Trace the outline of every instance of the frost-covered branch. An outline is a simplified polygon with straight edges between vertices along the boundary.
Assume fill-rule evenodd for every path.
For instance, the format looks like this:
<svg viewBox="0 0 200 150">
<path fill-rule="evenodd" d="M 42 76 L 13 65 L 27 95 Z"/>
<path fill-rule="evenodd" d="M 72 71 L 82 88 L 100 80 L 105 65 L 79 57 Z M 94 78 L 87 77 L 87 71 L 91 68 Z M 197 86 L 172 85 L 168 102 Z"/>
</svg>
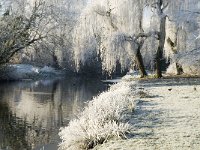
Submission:
<svg viewBox="0 0 200 150">
<path fill-rule="evenodd" d="M 99 7 L 101 6 L 97 7 L 93 10 L 97 13 L 97 14 L 103 16 L 107 17 L 110 23 L 113 28 L 113 29 L 118 30 L 118 28 L 114 23 L 112 18 L 112 14 L 111 13 L 114 8 L 111 9 L 110 7 L 108 10 L 102 10 L 104 9 Z"/>
<path fill-rule="evenodd" d="M 162 7 L 162 11 L 163 11 L 168 7 L 169 3 L 168 2 Z"/>
<path fill-rule="evenodd" d="M 134 35 L 133 38 L 133 39 L 138 40 L 140 38 L 144 38 L 153 37 L 151 36 L 156 37 L 157 35 L 157 40 L 159 38 L 159 34 L 161 34 L 157 31 L 151 31 L 147 33 L 139 33 L 138 35 Z"/>
<path fill-rule="evenodd" d="M 8 63 L 13 56 L 17 53 L 23 49 L 28 47 L 34 43 L 38 41 L 39 41 L 45 37 L 45 35 L 40 32 L 39 33 L 39 29 L 37 25 L 41 23 L 39 22 L 42 21 L 43 16 L 43 12 L 44 2 L 42 1 L 38 1 L 40 2 L 35 2 L 31 12 L 30 16 L 26 16 L 25 14 L 16 14 L 12 13 L 2 17 L 1 19 L 0 30 L 0 64 Z"/>
</svg>

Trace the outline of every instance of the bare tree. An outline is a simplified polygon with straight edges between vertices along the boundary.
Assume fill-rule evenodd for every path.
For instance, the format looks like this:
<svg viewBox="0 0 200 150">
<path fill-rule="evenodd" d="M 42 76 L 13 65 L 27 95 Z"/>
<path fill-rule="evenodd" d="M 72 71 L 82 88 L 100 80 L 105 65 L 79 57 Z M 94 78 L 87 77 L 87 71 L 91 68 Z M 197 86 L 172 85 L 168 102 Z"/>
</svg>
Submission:
<svg viewBox="0 0 200 150">
<path fill-rule="evenodd" d="M 40 24 L 44 16 L 43 17 L 43 12 L 44 2 L 40 1 L 39 2 L 35 2 L 30 16 L 28 17 L 24 15 L 18 15 L 7 12 L 4 16 L 0 18 L 1 19 L 0 28 L 0 64 L 3 64 L 8 63 L 13 56 L 20 51 L 30 46 L 36 42 L 39 41 L 45 37 L 46 36 L 40 33 L 42 32 L 39 32 L 39 28 L 37 28 L 37 24 Z"/>
</svg>

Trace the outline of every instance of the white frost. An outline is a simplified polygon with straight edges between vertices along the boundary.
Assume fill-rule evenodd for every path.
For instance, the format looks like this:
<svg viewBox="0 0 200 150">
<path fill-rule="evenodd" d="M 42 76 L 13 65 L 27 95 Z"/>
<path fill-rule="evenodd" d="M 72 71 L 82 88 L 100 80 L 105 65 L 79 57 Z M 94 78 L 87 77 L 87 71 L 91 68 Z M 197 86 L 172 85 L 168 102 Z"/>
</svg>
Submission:
<svg viewBox="0 0 200 150">
<path fill-rule="evenodd" d="M 47 78 L 55 75 L 59 76 L 63 73 L 62 72 L 61 70 L 57 70 L 51 67 L 47 66 L 45 66 L 42 68 L 31 65 L 25 64 L 11 64 L 9 65 L 4 67 L 1 72 L 1 78 L 9 80 L 18 80 L 29 79 L 44 78 L 42 77 Z"/>
<path fill-rule="evenodd" d="M 93 147 L 99 143 L 105 142 L 109 139 L 114 137 L 116 138 L 125 137 L 125 133 L 129 131 L 131 127 L 125 120 L 128 113 L 132 111 L 134 107 L 133 89 L 130 83 L 121 82 L 117 84 L 112 86 L 111 86 L 110 90 L 101 94 L 88 103 L 88 105 L 80 115 L 77 119 L 72 120 L 67 127 L 61 129 L 59 134 L 63 142 L 60 145 L 60 149 L 84 149 L 88 148 L 92 145 Z"/>
<path fill-rule="evenodd" d="M 200 47 L 199 49 L 191 50 L 193 51 L 188 51 L 180 53 L 176 56 L 176 62 L 182 66 L 184 74 L 189 75 L 200 75 Z M 175 63 L 174 63 L 170 65 L 167 70 L 167 73 L 172 74 L 177 74 Z"/>
</svg>

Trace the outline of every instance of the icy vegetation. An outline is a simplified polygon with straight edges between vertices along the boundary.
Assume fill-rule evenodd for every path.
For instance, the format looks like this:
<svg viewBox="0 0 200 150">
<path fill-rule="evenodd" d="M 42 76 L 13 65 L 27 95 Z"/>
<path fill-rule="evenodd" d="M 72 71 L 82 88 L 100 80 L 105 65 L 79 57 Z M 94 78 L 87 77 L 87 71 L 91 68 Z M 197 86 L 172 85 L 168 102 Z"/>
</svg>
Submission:
<svg viewBox="0 0 200 150">
<path fill-rule="evenodd" d="M 177 66 L 180 66 L 184 73 L 193 74 L 198 74 L 200 66 L 199 58 L 200 28 L 200 17 L 199 13 L 200 4 L 199 0 L 176 0 L 163 0 L 160 6 L 161 11 L 155 11 L 159 8 L 157 4 L 162 1 L 150 0 L 104 0 L 102 1 L 94 0 L 89 2 L 83 10 L 73 31 L 73 46 L 76 69 L 78 70 L 80 66 L 89 63 L 94 58 L 101 61 L 103 70 L 113 72 L 116 68 L 116 61 L 120 64 L 122 70 L 136 65 L 135 59 L 138 47 L 142 45 L 141 51 L 145 66 L 152 70 L 155 69 L 155 56 L 163 43 L 163 50 L 160 55 L 164 55 L 166 60 L 170 62 L 169 70 L 173 72 L 177 71 Z M 131 84 L 122 82 L 114 86 L 107 92 L 103 93 L 91 101 L 77 119 L 71 121 L 68 127 L 61 129 L 60 135 L 62 139 L 62 143 L 60 145 L 60 149 L 86 149 L 91 148 L 100 143 L 102 143 L 113 137 L 123 137 L 128 130 L 132 127 L 123 121 L 129 109 L 134 107 L 133 98 L 131 98 L 134 94 L 130 87 Z M 142 32 L 145 38 L 137 38 Z M 129 79 L 130 75 L 123 78 Z M 131 40 L 135 42 L 130 43 Z"/>
<path fill-rule="evenodd" d="M 173 74 L 177 74 L 176 65 L 176 63 L 181 66 L 182 66 L 183 72 L 184 73 L 188 75 L 198 75 L 200 74 L 199 70 L 200 60 L 199 56 L 200 50 L 200 37 L 199 39 L 200 31 L 200 17 L 199 13 L 200 7 L 200 3 L 198 0 L 194 0 L 190 1 L 185 0 L 180 2 L 174 1 L 173 7 L 169 7 L 170 10 L 175 9 L 169 13 L 169 17 L 170 15 L 172 20 L 167 22 L 167 34 L 168 40 L 171 39 L 174 45 L 173 46 L 169 44 L 169 40 L 168 42 L 166 42 L 165 48 L 166 56 L 171 59 L 171 63 L 167 71 L 168 73 Z"/>
<path fill-rule="evenodd" d="M 39 79 L 48 79 L 53 78 L 60 77 L 65 73 L 61 70 L 57 70 L 54 68 L 47 66 L 42 67 L 37 67 L 32 65 L 24 64 L 13 64 L 15 65 L 10 65 L 0 68 L 1 72 L 0 79 L 7 80 L 19 80 L 30 79 L 34 80 Z"/>
<path fill-rule="evenodd" d="M 0 56 L 5 57 L 4 49 L 7 47 L 12 50 L 12 45 L 15 37 L 22 36 L 16 28 L 10 29 L 12 23 L 20 16 L 24 19 L 30 21 L 30 28 L 27 32 L 27 37 L 20 40 L 21 44 L 25 46 L 17 55 L 14 62 L 39 64 L 46 65 L 50 64 L 54 67 L 63 68 L 70 70 L 80 70 L 84 65 L 91 66 L 97 64 L 96 70 L 101 71 L 101 66 L 103 71 L 114 72 L 116 69 L 116 64 L 119 64 L 122 70 L 138 67 L 137 56 L 139 48 L 143 60 L 145 69 L 155 70 L 155 61 L 160 43 L 162 48 L 161 53 L 164 55 L 159 59 L 165 60 L 173 65 L 175 63 L 182 67 L 184 73 L 191 73 L 183 66 L 188 66 L 184 60 L 184 53 L 189 53 L 196 49 L 199 51 L 200 44 L 200 0 L 123 0 L 59 0 L 1 0 L 0 17 L 1 21 L 0 28 L 2 35 L 0 46 L 2 45 Z M 34 42 L 30 45 L 26 46 L 25 42 L 31 38 L 36 38 Z M 36 1 L 41 2 L 39 6 L 35 7 Z M 138 38 L 141 33 L 147 36 Z M 6 35 L 12 31 L 15 36 L 10 35 Z M 28 21 L 21 21 L 22 25 Z M 37 18 L 31 21 L 34 17 L 30 17 L 31 15 Z M 190 58 L 193 59 L 193 53 Z M 36 37 L 44 37 L 41 39 Z M 34 12 L 34 7 L 37 8 Z M 163 29 L 160 28 L 163 24 Z M 20 30 L 23 29 L 20 25 Z M 160 8 L 162 11 L 158 12 Z"/>
<path fill-rule="evenodd" d="M 200 91 L 199 78 L 188 79 L 180 78 L 176 79 L 167 79 L 159 80 L 155 79 L 151 80 L 144 80 L 138 83 L 138 87 L 139 86 L 144 88 L 145 93 L 149 93 L 146 97 L 142 96 L 138 101 L 136 106 L 134 115 L 130 117 L 132 119 L 128 122 L 134 124 L 134 134 L 133 138 L 122 140 L 113 140 L 98 146 L 93 149 L 96 150 L 198 150 L 200 146 L 200 135 L 200 124 L 199 120 L 200 116 L 199 109 L 200 102 L 199 99 L 200 95 Z"/>
<path fill-rule="evenodd" d="M 131 45 L 128 41 L 127 37 L 133 37 L 140 33 L 154 31 L 159 31 L 160 19 L 164 16 L 166 16 L 166 36 L 164 46 L 164 55 L 171 63 L 179 61 L 177 58 L 181 58 L 182 53 L 189 52 L 199 47 L 200 23 L 200 17 L 199 12 L 200 2 L 197 0 L 176 0 L 178 1 L 169 0 L 163 1 L 164 12 L 161 14 L 157 13 L 154 9 L 155 0 L 151 0 L 147 1 L 143 0 L 104 0 L 102 1 L 94 0 L 88 4 L 82 12 L 74 30 L 73 38 L 74 40 L 74 54 L 77 69 L 79 70 L 80 64 L 84 64 L 95 56 L 99 59 L 101 59 L 103 69 L 111 72 L 115 70 L 116 62 L 121 63 L 121 69 L 129 68 L 135 65 L 135 56 L 137 47 L 131 47 Z M 145 66 L 149 69 L 154 69 L 154 62 L 156 51 L 158 47 L 158 41 L 159 40 L 152 36 L 145 40 L 141 52 L 144 59 Z"/>
<path fill-rule="evenodd" d="M 105 142 L 112 138 L 126 138 L 126 133 L 130 132 L 131 126 L 127 121 L 127 115 L 133 111 L 134 107 L 134 93 L 133 88 L 130 83 L 125 82 L 121 82 L 117 84 L 112 86 L 111 86 L 110 90 L 101 94 L 88 103 L 88 104 L 80 115 L 78 115 L 78 118 L 71 121 L 67 127 L 61 129 L 59 134 L 62 140 L 62 143 L 60 143 L 60 149 L 87 149 L 92 148 L 97 145 Z"/>
<path fill-rule="evenodd" d="M 74 32 L 74 46 L 75 58 L 77 67 L 79 67 L 80 63 L 84 63 L 94 55 L 99 55 L 102 60 L 102 67 L 112 72 L 115 68 L 116 62 L 118 59 L 123 69 L 131 63 L 130 61 L 133 57 L 133 53 L 130 48 L 130 46 L 125 40 L 124 34 L 131 35 L 138 32 L 138 26 L 139 22 L 137 21 L 139 17 L 141 12 L 140 7 L 142 1 L 134 0 L 127 0 L 123 1 L 119 0 L 107 0 L 99 1 L 95 0 L 88 4 L 88 5 L 83 11 L 80 17 L 79 22 L 76 27 Z"/>
<path fill-rule="evenodd" d="M 187 75 L 200 75 L 200 49 L 195 49 L 192 51 L 188 51 L 180 53 L 182 54 L 176 55 L 176 59 L 175 57 L 177 63 L 182 65 L 183 71 L 184 74 Z M 168 67 L 167 72 L 169 74 L 175 75 L 177 74 L 176 63 L 173 63 Z"/>
</svg>

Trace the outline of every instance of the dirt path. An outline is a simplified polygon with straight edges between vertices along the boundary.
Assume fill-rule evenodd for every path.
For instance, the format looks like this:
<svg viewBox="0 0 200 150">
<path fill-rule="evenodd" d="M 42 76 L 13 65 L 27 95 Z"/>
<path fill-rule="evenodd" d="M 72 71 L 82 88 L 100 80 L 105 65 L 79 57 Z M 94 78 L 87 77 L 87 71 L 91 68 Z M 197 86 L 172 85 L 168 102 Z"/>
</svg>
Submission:
<svg viewBox="0 0 200 150">
<path fill-rule="evenodd" d="M 177 85 L 173 86 L 169 85 L 161 85 L 145 86 L 146 82 L 143 87 L 145 92 L 146 92 L 150 95 L 146 98 L 142 98 L 138 100 L 137 106 L 133 115 L 130 122 L 134 125 L 133 135 L 130 139 L 126 140 L 111 141 L 100 146 L 96 147 L 96 149 L 101 150 L 200 150 L 200 85 Z"/>
</svg>

